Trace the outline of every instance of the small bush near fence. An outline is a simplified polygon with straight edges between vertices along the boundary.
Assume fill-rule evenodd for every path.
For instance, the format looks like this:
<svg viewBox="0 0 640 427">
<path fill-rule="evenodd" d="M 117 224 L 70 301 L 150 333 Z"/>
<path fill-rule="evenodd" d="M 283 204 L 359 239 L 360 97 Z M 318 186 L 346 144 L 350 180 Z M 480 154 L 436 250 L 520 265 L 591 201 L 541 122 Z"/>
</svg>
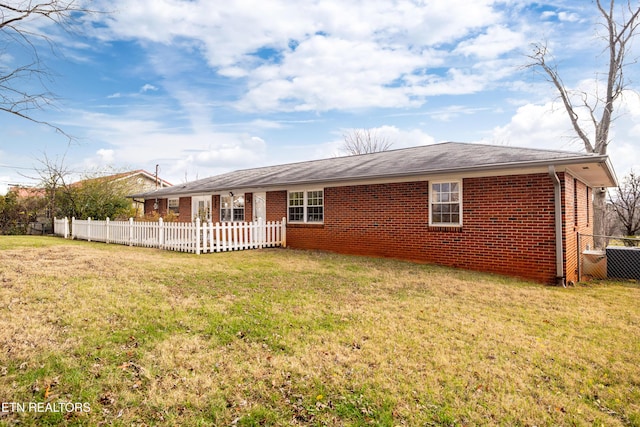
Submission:
<svg viewBox="0 0 640 427">
<path fill-rule="evenodd" d="M 599 236 L 579 234 L 578 238 L 579 256 L 579 277 L 583 278 L 604 279 L 615 279 L 640 280 L 640 238 L 631 237 Z"/>
</svg>

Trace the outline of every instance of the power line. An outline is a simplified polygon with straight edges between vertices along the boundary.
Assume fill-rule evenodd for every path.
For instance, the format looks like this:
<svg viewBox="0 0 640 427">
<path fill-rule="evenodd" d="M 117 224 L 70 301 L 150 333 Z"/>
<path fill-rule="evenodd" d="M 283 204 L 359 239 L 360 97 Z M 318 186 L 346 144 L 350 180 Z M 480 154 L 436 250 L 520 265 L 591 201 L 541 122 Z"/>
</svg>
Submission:
<svg viewBox="0 0 640 427">
<path fill-rule="evenodd" d="M 14 185 L 19 186 L 33 186 L 38 185 L 33 182 L 28 183 L 23 181 L 18 181 L 11 179 L 0 179 L 0 184 Z"/>
<path fill-rule="evenodd" d="M 37 169 L 33 167 L 24 167 L 9 165 L 4 164 L 0 164 L 0 168 L 14 169 L 19 170 L 26 170 L 37 171 Z"/>
<path fill-rule="evenodd" d="M 25 170 L 37 172 L 41 171 L 46 170 L 46 167 L 41 168 L 31 167 L 27 167 L 15 166 L 4 164 L 0 164 L 0 168 L 18 170 Z M 65 170 L 66 173 L 73 174 L 80 174 L 85 172 L 87 171 Z"/>
</svg>

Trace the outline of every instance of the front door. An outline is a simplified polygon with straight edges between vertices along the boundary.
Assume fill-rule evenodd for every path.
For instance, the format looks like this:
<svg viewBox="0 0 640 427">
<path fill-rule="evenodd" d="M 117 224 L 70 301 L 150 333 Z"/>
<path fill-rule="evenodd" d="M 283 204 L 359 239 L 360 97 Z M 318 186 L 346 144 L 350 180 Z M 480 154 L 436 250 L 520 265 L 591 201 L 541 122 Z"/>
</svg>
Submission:
<svg viewBox="0 0 640 427">
<path fill-rule="evenodd" d="M 260 193 L 253 193 L 253 220 L 256 221 L 260 218 L 264 221 L 266 221 L 266 195 L 265 191 Z"/>
<path fill-rule="evenodd" d="M 200 218 L 201 221 L 211 221 L 211 196 L 196 196 L 192 198 L 192 219 Z"/>
</svg>

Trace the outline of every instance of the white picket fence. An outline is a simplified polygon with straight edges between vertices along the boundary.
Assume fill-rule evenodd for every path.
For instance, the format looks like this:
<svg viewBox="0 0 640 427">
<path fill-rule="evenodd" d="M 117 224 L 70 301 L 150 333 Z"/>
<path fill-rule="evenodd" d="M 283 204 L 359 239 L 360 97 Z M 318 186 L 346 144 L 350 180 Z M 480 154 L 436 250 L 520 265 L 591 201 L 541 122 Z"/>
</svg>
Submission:
<svg viewBox="0 0 640 427">
<path fill-rule="evenodd" d="M 54 218 L 54 234 L 65 238 L 69 238 L 71 234 L 70 231 L 70 226 L 69 222 L 67 218 L 60 219 L 56 218 Z"/>
<path fill-rule="evenodd" d="M 54 234 L 67 238 L 126 245 L 148 247 L 199 254 L 204 253 L 281 246 L 286 247 L 286 220 L 265 222 L 260 219 L 254 222 L 228 222 L 220 223 L 202 222 L 198 219 L 191 223 L 175 222 L 165 222 L 161 219 L 157 222 L 138 222 L 131 218 L 127 221 L 94 220 L 65 219 L 54 219 Z"/>
</svg>

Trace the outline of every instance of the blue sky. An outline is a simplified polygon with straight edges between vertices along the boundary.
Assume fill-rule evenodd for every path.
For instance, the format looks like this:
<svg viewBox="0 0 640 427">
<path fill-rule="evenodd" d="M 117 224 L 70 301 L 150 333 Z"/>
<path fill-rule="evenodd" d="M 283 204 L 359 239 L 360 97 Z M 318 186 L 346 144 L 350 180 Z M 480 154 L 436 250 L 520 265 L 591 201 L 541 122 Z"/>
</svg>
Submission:
<svg viewBox="0 0 640 427">
<path fill-rule="evenodd" d="M 41 50 L 42 58 L 55 76 L 48 88 L 59 97 L 54 105 L 33 113 L 34 118 L 52 123 L 76 138 L 71 143 L 48 127 L 0 112 L 0 194 L 9 183 L 33 184 L 40 158 L 62 159 L 70 171 L 92 173 L 102 170 L 144 169 L 153 172 L 158 164 L 161 177 L 175 184 L 231 170 L 337 156 L 345 133 L 354 128 L 372 128 L 398 148 L 447 141 L 471 142 L 583 151 L 552 87 L 541 75 L 524 68 L 532 43 L 547 40 L 567 87 L 594 92 L 596 75 L 606 71 L 595 5 L 590 1 L 391 0 L 251 1 L 216 2 L 209 0 L 95 0 L 90 8 L 109 12 L 84 18 L 75 34 L 63 33 L 49 27 L 39 27 L 58 42 L 56 52 Z M 640 165 L 640 99 L 630 91 L 619 105 L 608 151 L 619 178 Z M 0 67 L 7 69 L 20 64 L 20 52 L 9 49 L 0 53 Z M 638 90 L 638 66 L 627 69 L 630 90 Z"/>
</svg>

